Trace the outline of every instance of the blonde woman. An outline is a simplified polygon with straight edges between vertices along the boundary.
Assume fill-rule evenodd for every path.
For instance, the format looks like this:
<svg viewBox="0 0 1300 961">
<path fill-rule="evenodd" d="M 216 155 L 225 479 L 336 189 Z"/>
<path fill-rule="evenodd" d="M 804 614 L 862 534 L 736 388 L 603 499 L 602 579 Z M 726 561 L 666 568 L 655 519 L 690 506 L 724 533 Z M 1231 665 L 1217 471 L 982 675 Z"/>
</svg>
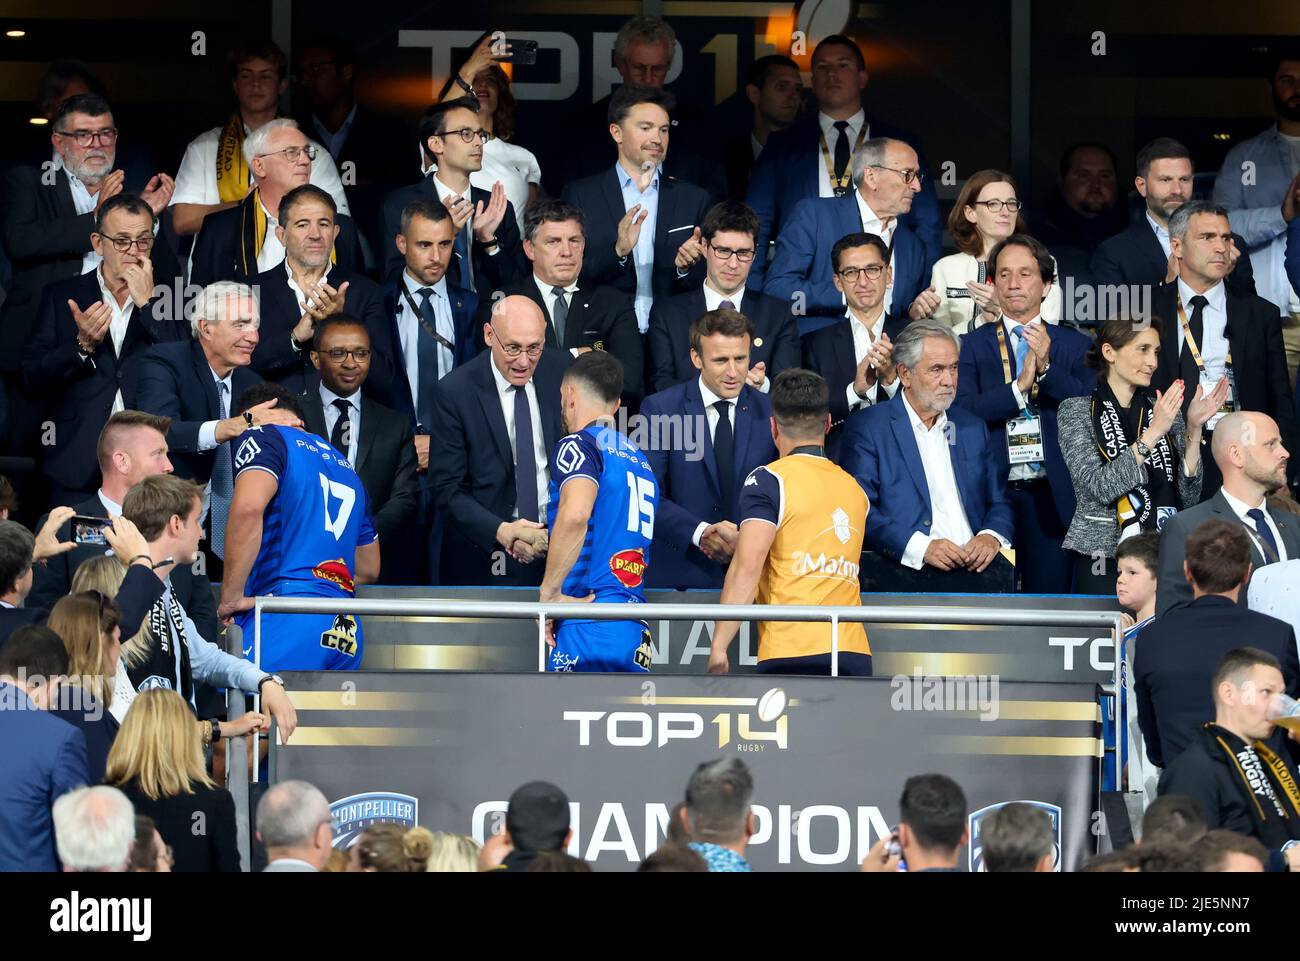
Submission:
<svg viewBox="0 0 1300 961">
<path fill-rule="evenodd" d="M 930 290 L 923 293 L 914 306 L 913 319 L 920 319 L 915 312 L 939 320 L 960 335 L 980 325 L 997 319 L 999 315 L 991 270 L 987 266 L 988 256 L 995 245 L 1013 234 L 1028 234 L 1016 185 L 1010 174 L 988 168 L 973 174 L 965 183 L 948 217 L 948 227 L 959 252 L 940 259 L 933 268 Z M 1061 316 L 1061 294 L 1058 285 L 1053 284 L 1043 303 L 1041 317 L 1047 323 L 1057 323 Z"/>
<path fill-rule="evenodd" d="M 177 692 L 155 687 L 139 693 L 123 721 L 108 758 L 105 782 L 122 790 L 133 803 L 138 814 L 151 817 L 165 843 L 173 850 L 175 872 L 239 872 L 234 802 L 229 791 L 214 784 L 205 768 L 199 728 L 189 705 Z"/>
<path fill-rule="evenodd" d="M 432 836 L 432 853 L 428 860 L 428 873 L 475 873 L 481 845 L 469 836 L 453 834 L 445 832 L 434 832 Z"/>
<path fill-rule="evenodd" d="M 48 618 L 47 626 L 61 637 L 69 658 L 68 680 L 51 712 L 81 730 L 85 737 L 88 782 L 96 785 L 103 780 L 108 757 L 119 727 L 118 720 L 110 713 L 114 680 L 120 653 L 120 611 L 112 599 L 98 592 L 90 591 L 66 596 L 56 603 Z"/>
</svg>

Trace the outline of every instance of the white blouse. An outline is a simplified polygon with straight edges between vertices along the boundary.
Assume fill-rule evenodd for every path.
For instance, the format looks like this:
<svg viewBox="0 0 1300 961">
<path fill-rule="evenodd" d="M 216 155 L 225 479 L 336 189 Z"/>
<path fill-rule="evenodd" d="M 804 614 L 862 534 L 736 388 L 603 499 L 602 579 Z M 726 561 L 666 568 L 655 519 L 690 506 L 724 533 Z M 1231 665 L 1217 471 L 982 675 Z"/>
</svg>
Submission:
<svg viewBox="0 0 1300 961">
<path fill-rule="evenodd" d="M 971 324 L 976 308 L 975 302 L 966 286 L 966 282 L 978 280 L 978 259 L 972 255 L 961 252 L 941 258 L 932 270 L 931 285 L 941 301 L 932 317 L 949 326 L 959 335 L 966 333 L 983 323 Z M 1059 283 L 1053 283 L 1043 303 L 1040 315 L 1044 322 L 1054 324 L 1060 321 L 1062 300 Z M 1056 267 L 1053 259 L 1054 272 Z"/>
</svg>

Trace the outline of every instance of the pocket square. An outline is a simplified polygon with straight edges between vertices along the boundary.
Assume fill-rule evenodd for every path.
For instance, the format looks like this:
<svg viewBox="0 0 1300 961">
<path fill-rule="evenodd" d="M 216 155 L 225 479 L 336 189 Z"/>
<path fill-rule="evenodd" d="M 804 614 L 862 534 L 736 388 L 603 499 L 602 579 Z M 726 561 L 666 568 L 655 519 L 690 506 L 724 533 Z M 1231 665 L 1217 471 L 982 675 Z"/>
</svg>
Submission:
<svg viewBox="0 0 1300 961">
<path fill-rule="evenodd" d="M 685 230 L 693 230 L 695 226 L 694 224 L 688 224 L 680 227 L 672 228 L 667 231 L 669 234 Z"/>
</svg>

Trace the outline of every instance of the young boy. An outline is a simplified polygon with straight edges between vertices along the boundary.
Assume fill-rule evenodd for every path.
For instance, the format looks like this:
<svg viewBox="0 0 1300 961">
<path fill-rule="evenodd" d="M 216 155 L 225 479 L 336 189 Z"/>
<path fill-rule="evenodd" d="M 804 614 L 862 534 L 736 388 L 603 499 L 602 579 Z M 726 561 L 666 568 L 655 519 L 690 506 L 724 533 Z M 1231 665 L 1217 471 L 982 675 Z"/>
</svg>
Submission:
<svg viewBox="0 0 1300 961">
<path fill-rule="evenodd" d="M 1155 615 L 1158 564 L 1159 534 L 1150 531 L 1122 540 L 1116 550 L 1117 571 L 1116 596 L 1121 607 L 1125 609 L 1124 622 L 1126 627 L 1118 654 L 1121 665 L 1121 690 L 1117 693 L 1122 708 L 1127 702 L 1127 652 L 1131 642 Z M 1103 791 L 1119 790 L 1127 767 L 1127 738 L 1117 738 L 1115 702 L 1112 698 L 1110 710 L 1103 713 L 1103 736 L 1106 749 L 1112 760 L 1103 769 Z"/>
</svg>

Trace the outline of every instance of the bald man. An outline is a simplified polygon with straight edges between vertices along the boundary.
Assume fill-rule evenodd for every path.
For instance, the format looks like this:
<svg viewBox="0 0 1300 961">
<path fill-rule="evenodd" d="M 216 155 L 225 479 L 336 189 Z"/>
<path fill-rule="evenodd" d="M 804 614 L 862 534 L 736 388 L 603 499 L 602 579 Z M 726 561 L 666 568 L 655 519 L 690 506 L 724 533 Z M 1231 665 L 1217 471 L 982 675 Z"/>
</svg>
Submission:
<svg viewBox="0 0 1300 961">
<path fill-rule="evenodd" d="M 496 303 L 482 332 L 489 348 L 442 379 L 436 401 L 429 470 L 439 513 L 445 518 L 441 563 L 441 581 L 445 585 L 536 586 L 542 582 L 547 544 L 545 523 L 549 480 L 548 455 L 564 432 L 560 402 L 560 385 L 568 360 L 567 352 L 546 348 L 546 319 L 540 307 L 526 296 L 507 296 Z"/>
<path fill-rule="evenodd" d="M 1267 497 L 1275 491 L 1285 490 L 1290 452 L 1284 447 L 1277 423 L 1266 414 L 1244 411 L 1225 415 L 1213 433 L 1211 453 L 1223 476 L 1223 486 L 1211 499 L 1174 515 L 1165 525 L 1161 533 L 1157 615 L 1193 599 L 1192 589 L 1184 575 L 1185 544 L 1191 531 L 1204 520 L 1219 519 L 1243 525 L 1250 541 L 1252 571 L 1276 562 L 1300 558 L 1300 517 L 1268 508 Z M 1242 590 L 1237 603 L 1247 604 L 1248 591 Z"/>
</svg>

